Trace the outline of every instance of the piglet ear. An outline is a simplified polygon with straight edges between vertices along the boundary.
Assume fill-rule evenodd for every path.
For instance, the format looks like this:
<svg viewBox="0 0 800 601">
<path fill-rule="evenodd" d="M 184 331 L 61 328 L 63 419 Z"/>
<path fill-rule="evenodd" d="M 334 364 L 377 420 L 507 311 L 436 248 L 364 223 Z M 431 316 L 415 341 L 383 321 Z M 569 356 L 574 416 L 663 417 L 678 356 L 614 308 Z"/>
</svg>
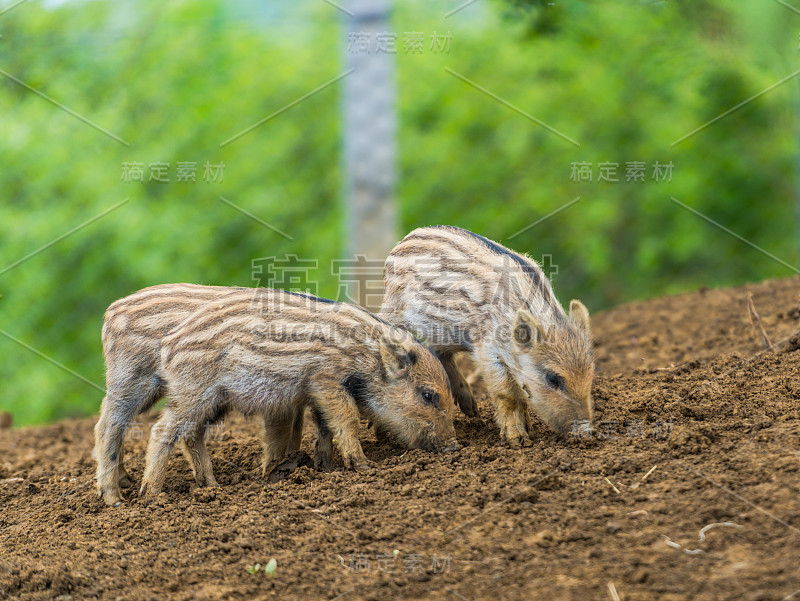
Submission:
<svg viewBox="0 0 800 601">
<path fill-rule="evenodd" d="M 512 337 L 517 346 L 524 352 L 529 352 L 533 345 L 545 339 L 546 335 L 541 323 L 528 311 L 524 309 L 520 309 L 517 314 L 512 330 Z"/>
<path fill-rule="evenodd" d="M 573 299 L 570 303 L 570 309 L 569 316 L 584 333 L 587 337 L 591 338 L 590 319 L 589 313 L 585 305 L 578 300 Z"/>
<path fill-rule="evenodd" d="M 385 369 L 388 376 L 395 379 L 405 377 L 411 367 L 415 364 L 418 359 L 417 352 L 409 342 L 404 341 L 394 340 L 385 337 L 380 340 L 380 356 Z"/>
</svg>

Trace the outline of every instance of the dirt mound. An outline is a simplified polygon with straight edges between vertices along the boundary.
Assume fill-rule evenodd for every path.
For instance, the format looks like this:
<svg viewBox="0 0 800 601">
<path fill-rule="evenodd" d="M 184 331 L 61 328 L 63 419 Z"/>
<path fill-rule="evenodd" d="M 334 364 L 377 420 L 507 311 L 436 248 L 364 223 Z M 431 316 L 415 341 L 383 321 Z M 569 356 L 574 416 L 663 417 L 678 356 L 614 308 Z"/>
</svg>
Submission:
<svg viewBox="0 0 800 601">
<path fill-rule="evenodd" d="M 299 460 L 297 469 L 267 483 L 257 475 L 260 451 L 255 425 L 233 417 L 208 442 L 220 488 L 196 489 L 183 457 L 173 457 L 164 493 L 150 506 L 128 491 L 129 501 L 120 508 L 107 508 L 93 495 L 92 420 L 74 420 L 34 429 L 0 431 L 0 598 L 47 599 L 207 599 L 270 598 L 293 599 L 612 599 L 611 586 L 622 600 L 756 600 L 800 598 L 800 344 L 799 277 L 734 289 L 711 290 L 625 305 L 594 317 L 598 374 L 595 389 L 599 438 L 564 441 L 537 424 L 534 447 L 515 451 L 501 445 L 480 380 L 476 383 L 483 423 L 462 419 L 456 424 L 463 450 L 442 456 L 377 442 L 370 431 L 363 434 L 365 454 L 379 465 L 368 473 L 318 473 Z M 137 423 L 128 435 L 126 465 L 140 479 L 152 415 Z M 748 292 L 776 348 L 766 352 L 748 317 Z M 311 451 L 311 432 L 305 432 L 304 449 Z M 265 568 L 272 557 L 277 561 L 274 572 Z"/>
</svg>

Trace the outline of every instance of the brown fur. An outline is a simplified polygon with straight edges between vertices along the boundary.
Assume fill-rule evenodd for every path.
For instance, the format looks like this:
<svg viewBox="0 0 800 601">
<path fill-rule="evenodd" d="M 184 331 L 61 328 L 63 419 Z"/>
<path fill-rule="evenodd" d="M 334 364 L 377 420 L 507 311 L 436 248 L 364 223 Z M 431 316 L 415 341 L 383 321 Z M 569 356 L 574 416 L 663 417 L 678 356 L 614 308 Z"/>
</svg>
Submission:
<svg viewBox="0 0 800 601">
<path fill-rule="evenodd" d="M 238 290 L 205 304 L 162 340 L 160 374 L 166 382 L 171 403 L 152 430 L 141 492 L 149 497 L 161 491 L 170 451 L 179 440 L 186 440 L 199 485 L 215 483 L 202 435 L 206 426 L 232 409 L 247 415 L 262 415 L 265 427 L 265 465 L 283 455 L 289 446 L 298 444 L 298 433 L 304 410 L 309 406 L 318 424 L 316 462 L 324 466 L 331 462 L 331 439 L 336 440 L 347 468 L 362 468 L 368 463 L 358 440 L 359 421 L 362 416 L 393 432 L 405 445 L 437 451 L 456 443 L 452 419 L 454 404 L 445 371 L 433 355 L 406 331 L 393 327 L 360 307 L 278 290 Z"/>
<path fill-rule="evenodd" d="M 589 429 L 593 411 L 591 388 L 594 371 L 588 310 L 578 301 L 572 300 L 568 316 L 555 297 L 549 282 L 538 265 L 529 258 L 463 229 L 447 226 L 415 229 L 395 247 L 386 262 L 384 274 L 385 296 L 380 315 L 392 323 L 409 328 L 440 356 L 450 379 L 454 395 L 461 409 L 470 416 L 478 413 L 468 385 L 453 363 L 453 353 L 468 351 L 486 380 L 503 438 L 515 445 L 530 443 L 527 405 L 549 426 L 561 433 Z"/>
</svg>

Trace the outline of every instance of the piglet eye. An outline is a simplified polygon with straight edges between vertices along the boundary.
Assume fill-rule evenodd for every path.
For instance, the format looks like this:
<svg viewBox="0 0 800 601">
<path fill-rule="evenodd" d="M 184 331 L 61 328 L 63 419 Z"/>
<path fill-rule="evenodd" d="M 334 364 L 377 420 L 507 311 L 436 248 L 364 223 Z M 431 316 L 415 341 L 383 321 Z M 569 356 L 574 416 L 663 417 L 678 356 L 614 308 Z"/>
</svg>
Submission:
<svg viewBox="0 0 800 601">
<path fill-rule="evenodd" d="M 436 406 L 438 405 L 439 395 L 433 391 L 429 389 L 422 389 L 421 394 L 424 401 L 429 404 Z"/>
<path fill-rule="evenodd" d="M 548 386 L 553 389 L 564 389 L 564 378 L 553 372 L 547 372 L 545 376 L 545 380 Z"/>
</svg>

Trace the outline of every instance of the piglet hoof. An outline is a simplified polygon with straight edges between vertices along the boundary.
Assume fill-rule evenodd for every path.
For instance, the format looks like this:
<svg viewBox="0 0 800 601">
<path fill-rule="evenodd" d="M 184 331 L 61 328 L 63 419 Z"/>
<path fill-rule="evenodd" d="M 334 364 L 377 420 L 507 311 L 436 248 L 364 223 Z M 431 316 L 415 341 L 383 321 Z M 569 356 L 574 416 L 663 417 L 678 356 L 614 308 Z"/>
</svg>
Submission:
<svg viewBox="0 0 800 601">
<path fill-rule="evenodd" d="M 473 397 L 472 402 L 472 412 L 471 417 L 475 418 L 480 419 L 480 415 L 478 406 L 476 401 Z"/>
<path fill-rule="evenodd" d="M 123 501 L 121 496 L 119 493 L 111 491 L 107 492 L 99 491 L 98 496 L 102 498 L 105 504 L 112 507 L 116 507 L 121 506 Z"/>
<path fill-rule="evenodd" d="M 518 435 L 508 437 L 507 440 L 508 445 L 513 448 L 517 448 L 528 447 L 532 446 L 532 442 L 527 434 L 516 434 Z"/>
<path fill-rule="evenodd" d="M 463 391 L 462 389 L 456 396 L 456 401 L 460 409 L 466 416 L 474 418 L 480 417 L 477 406 L 477 404 L 470 390 Z"/>
<path fill-rule="evenodd" d="M 153 502 L 161 491 L 160 490 L 156 490 L 153 486 L 146 482 L 144 482 L 141 487 L 139 491 L 139 496 L 151 504 Z"/>
<path fill-rule="evenodd" d="M 345 457 L 344 460 L 345 468 L 349 470 L 360 472 L 365 472 L 370 470 L 374 467 L 372 463 L 365 458 L 353 458 Z"/>
<path fill-rule="evenodd" d="M 463 448 L 461 444 L 456 440 L 452 438 L 442 450 L 443 453 L 447 453 L 459 451 Z"/>
<path fill-rule="evenodd" d="M 314 464 L 314 469 L 318 471 L 331 472 L 333 468 L 333 464 L 331 458 L 324 459 L 320 459 L 315 457 Z"/>
<path fill-rule="evenodd" d="M 271 472 L 278 464 L 280 460 L 264 460 L 261 464 L 261 468 L 260 473 L 262 479 L 266 479 Z"/>
</svg>

